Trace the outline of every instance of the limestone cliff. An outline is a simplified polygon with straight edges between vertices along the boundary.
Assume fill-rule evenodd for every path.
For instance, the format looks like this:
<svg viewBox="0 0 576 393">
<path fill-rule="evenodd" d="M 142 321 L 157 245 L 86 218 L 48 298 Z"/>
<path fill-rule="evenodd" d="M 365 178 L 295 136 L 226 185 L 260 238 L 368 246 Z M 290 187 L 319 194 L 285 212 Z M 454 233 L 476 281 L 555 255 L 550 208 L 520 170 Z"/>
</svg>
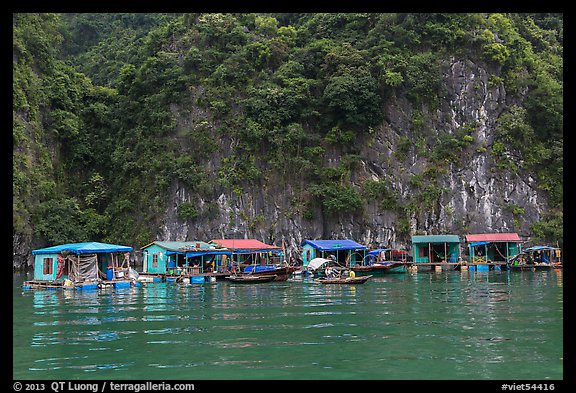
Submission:
<svg viewBox="0 0 576 393">
<path fill-rule="evenodd" d="M 368 199 L 360 214 L 328 216 L 317 206 L 313 219 L 305 219 L 293 201 L 299 197 L 291 184 L 263 184 L 258 188 L 246 186 L 240 195 L 215 185 L 214 200 L 196 200 L 181 184 L 174 183 L 170 190 L 170 200 L 157 238 L 180 240 L 231 237 L 248 237 L 279 245 L 284 241 L 290 252 L 297 253 L 302 240 L 316 238 L 351 238 L 363 244 L 402 247 L 410 246 L 410 234 L 421 233 L 432 234 L 451 233 L 463 236 L 467 233 L 516 231 L 525 236 L 529 236 L 529 225 L 539 219 L 545 200 L 534 187 L 534 179 L 520 171 L 498 167 L 491 150 L 496 132 L 496 122 L 503 110 L 510 105 L 503 84 L 492 85 L 484 68 L 470 60 L 453 58 L 446 67 L 443 80 L 445 96 L 439 98 L 439 106 L 433 111 L 421 110 L 426 123 L 415 130 L 411 120 L 416 109 L 404 96 L 398 95 L 384 108 L 386 120 L 367 139 L 355 141 L 361 145 L 360 164 L 351 177 L 351 184 L 360 190 L 365 180 L 384 181 L 390 185 L 399 198 L 399 205 L 418 204 L 422 201 L 414 196 L 421 193 L 422 185 L 415 185 L 410 179 L 416 176 L 437 192 L 432 203 L 428 200 L 405 214 L 405 209 L 382 209 L 376 201 Z M 458 159 L 447 163 L 445 172 L 440 174 L 429 171 L 430 154 L 439 135 L 454 135 L 466 125 L 472 125 L 467 132 L 469 145 L 460 151 Z M 184 222 L 176 217 L 175 210 L 181 202 L 196 202 L 201 210 L 216 201 L 218 214 L 210 219 L 201 218 L 191 222 Z M 402 158 L 397 154 L 402 137 L 414 141 L 420 138 L 423 144 L 420 148 L 413 143 Z M 325 156 L 326 165 L 337 166 L 341 156 Z M 403 218 L 407 219 L 409 228 L 399 232 L 398 221 Z M 516 205 L 522 212 L 520 216 L 509 208 Z"/>
</svg>

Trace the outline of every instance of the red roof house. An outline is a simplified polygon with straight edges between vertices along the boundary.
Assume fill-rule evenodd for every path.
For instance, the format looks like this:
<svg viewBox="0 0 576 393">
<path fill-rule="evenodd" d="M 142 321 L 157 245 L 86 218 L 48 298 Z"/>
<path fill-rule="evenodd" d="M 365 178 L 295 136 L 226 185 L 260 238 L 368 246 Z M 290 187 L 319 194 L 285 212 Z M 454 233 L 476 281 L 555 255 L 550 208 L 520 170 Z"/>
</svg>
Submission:
<svg viewBox="0 0 576 393">
<path fill-rule="evenodd" d="M 483 234 L 468 234 L 464 236 L 468 244 L 469 254 L 469 261 L 473 263 L 476 262 L 486 263 L 490 261 L 495 262 L 508 262 L 514 256 L 518 254 L 521 250 L 519 245 L 522 241 L 517 233 L 487 233 Z"/>
<path fill-rule="evenodd" d="M 467 234 L 465 237 L 467 242 L 521 242 L 520 236 L 516 233 L 487 233 L 485 234 Z"/>
<path fill-rule="evenodd" d="M 243 252 L 253 253 L 256 252 L 281 251 L 283 248 L 266 244 L 256 239 L 214 239 L 209 242 L 212 243 L 216 243 L 220 245 L 225 248 L 229 249 L 236 253 Z"/>
</svg>

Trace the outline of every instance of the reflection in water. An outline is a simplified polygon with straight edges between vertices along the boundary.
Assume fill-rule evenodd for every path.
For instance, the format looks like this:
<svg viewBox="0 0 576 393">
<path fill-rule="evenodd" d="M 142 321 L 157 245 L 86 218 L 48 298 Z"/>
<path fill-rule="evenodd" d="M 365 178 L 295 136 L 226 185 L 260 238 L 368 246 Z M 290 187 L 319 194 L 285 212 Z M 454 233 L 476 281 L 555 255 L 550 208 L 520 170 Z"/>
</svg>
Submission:
<svg viewBox="0 0 576 393">
<path fill-rule="evenodd" d="M 90 378 L 195 379 L 292 378 L 395 379 L 529 379 L 562 378 L 562 274 L 552 272 L 455 272 L 376 275 L 366 284 L 355 286 L 323 285 L 306 278 L 291 281 L 251 285 L 240 285 L 224 281 L 201 285 L 153 283 L 120 291 L 23 291 L 14 286 L 14 378 L 53 379 Z"/>
</svg>

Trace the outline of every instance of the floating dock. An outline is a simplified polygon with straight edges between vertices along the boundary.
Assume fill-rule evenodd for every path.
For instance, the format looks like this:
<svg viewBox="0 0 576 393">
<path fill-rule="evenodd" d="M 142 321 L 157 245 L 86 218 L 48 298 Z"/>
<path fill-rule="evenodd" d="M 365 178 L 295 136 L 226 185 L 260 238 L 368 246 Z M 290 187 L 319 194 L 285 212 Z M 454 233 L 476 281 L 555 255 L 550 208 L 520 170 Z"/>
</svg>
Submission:
<svg viewBox="0 0 576 393">
<path fill-rule="evenodd" d="M 28 281 L 25 281 L 22 286 L 23 289 L 39 289 L 58 290 L 62 289 L 69 290 L 94 290 L 113 287 L 114 289 L 128 288 L 141 285 L 137 282 L 133 282 L 130 280 L 116 280 L 96 282 L 87 282 L 77 283 L 67 282 L 64 280 L 32 280 Z"/>
</svg>

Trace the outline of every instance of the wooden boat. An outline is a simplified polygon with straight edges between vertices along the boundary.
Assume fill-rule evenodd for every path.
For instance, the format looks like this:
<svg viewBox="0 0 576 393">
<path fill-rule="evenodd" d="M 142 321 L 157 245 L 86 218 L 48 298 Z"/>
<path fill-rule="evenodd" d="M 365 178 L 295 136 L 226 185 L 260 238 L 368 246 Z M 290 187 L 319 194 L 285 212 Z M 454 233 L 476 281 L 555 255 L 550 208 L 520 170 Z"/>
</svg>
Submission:
<svg viewBox="0 0 576 393">
<path fill-rule="evenodd" d="M 372 265 L 367 265 L 365 266 L 359 265 L 351 268 L 351 270 L 355 272 L 356 273 L 371 272 L 374 270 L 374 266 Z"/>
<path fill-rule="evenodd" d="M 561 269 L 562 265 L 561 252 L 560 248 L 547 246 L 535 246 L 526 249 L 522 252 L 509 259 L 508 266 L 508 270 L 532 270 Z"/>
<path fill-rule="evenodd" d="M 509 270 L 521 270 L 519 271 L 526 270 L 531 271 L 540 270 L 561 269 L 563 268 L 562 264 L 558 263 L 551 264 L 549 263 L 535 263 L 527 264 L 529 263 L 525 263 L 523 264 L 513 265 L 511 264 L 507 266 Z"/>
<path fill-rule="evenodd" d="M 406 272 L 408 266 L 411 262 L 409 260 L 409 256 L 407 252 L 403 250 L 386 248 L 380 248 L 368 252 L 365 257 L 362 265 L 357 265 L 351 268 L 354 271 L 361 274 L 369 272 L 375 274 Z"/>
<path fill-rule="evenodd" d="M 362 284 L 364 283 L 372 277 L 372 275 L 366 275 L 368 276 L 350 277 L 346 277 L 324 278 L 320 278 L 314 280 L 323 284 Z"/>
<path fill-rule="evenodd" d="M 247 274 L 255 276 L 275 276 L 274 281 L 286 281 L 289 276 L 289 266 L 277 266 L 271 265 L 257 266 L 251 265 L 246 267 L 241 275 L 247 275 Z"/>
<path fill-rule="evenodd" d="M 227 277 L 226 278 L 231 281 L 237 283 L 257 283 L 270 282 L 276 280 L 276 275 L 265 275 L 243 274 L 234 274 Z"/>
</svg>

